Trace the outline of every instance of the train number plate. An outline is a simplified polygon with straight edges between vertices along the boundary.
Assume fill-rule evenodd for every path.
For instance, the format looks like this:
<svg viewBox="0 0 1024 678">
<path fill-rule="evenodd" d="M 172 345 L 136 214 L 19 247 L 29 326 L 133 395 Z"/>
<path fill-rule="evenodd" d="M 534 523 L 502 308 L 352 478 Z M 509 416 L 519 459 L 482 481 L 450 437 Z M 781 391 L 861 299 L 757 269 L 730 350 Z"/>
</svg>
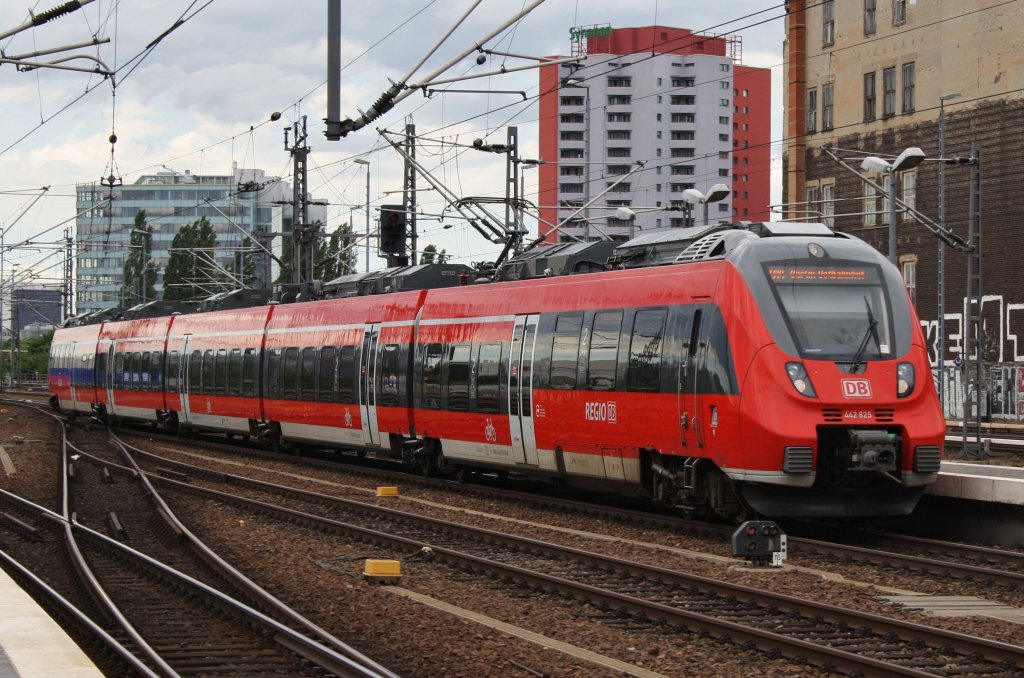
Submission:
<svg viewBox="0 0 1024 678">
<path fill-rule="evenodd" d="M 873 412 L 870 410 L 846 410 L 844 413 L 844 419 L 864 420 L 869 419 L 873 419 Z"/>
</svg>

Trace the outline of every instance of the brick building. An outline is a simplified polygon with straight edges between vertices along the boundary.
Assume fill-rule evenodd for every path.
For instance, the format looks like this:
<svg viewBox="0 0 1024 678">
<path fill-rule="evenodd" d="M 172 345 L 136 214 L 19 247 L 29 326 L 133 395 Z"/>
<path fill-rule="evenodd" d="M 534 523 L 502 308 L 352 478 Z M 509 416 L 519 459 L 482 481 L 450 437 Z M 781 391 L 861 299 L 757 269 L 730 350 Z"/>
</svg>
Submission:
<svg viewBox="0 0 1024 678">
<path fill-rule="evenodd" d="M 980 305 L 978 338 L 972 334 L 970 356 L 964 354 L 964 338 L 970 328 L 967 291 L 967 254 L 947 247 L 943 253 L 943 276 L 939 273 L 940 243 L 930 230 L 901 210 L 896 222 L 896 260 L 920 316 L 934 365 L 939 366 L 947 416 L 962 415 L 964 374 L 959 365 L 980 357 L 982 368 L 982 407 L 986 416 L 1024 421 L 1024 282 L 1016 244 L 1024 217 L 1019 188 L 1024 178 L 1024 55 L 1016 44 L 1024 25 L 1024 6 L 988 0 L 965 4 L 951 0 L 917 3 L 900 0 L 869 0 L 854 2 L 787 2 L 785 149 L 783 197 L 790 217 L 830 221 L 838 230 L 859 236 L 883 252 L 889 252 L 888 199 L 826 154 L 827 147 L 859 171 L 861 157 L 869 154 L 891 159 L 909 147 L 920 147 L 930 158 L 912 170 L 897 174 L 897 195 L 936 222 L 940 220 L 940 113 L 944 114 L 945 157 L 971 157 L 972 144 L 980 143 Z M 971 167 L 945 164 L 945 225 L 961 238 L 968 239 Z M 940 341 L 939 316 L 940 288 L 944 293 L 944 330 Z M 885 187 L 888 180 L 884 175 L 862 173 Z"/>
</svg>

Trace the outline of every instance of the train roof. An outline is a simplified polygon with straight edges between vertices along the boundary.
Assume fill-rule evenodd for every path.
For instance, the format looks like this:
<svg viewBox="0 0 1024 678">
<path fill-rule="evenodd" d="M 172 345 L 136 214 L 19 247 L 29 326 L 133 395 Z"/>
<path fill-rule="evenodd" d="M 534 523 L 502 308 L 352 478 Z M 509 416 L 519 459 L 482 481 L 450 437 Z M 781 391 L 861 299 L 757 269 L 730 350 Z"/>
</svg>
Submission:
<svg viewBox="0 0 1024 678">
<path fill-rule="evenodd" d="M 605 241 L 561 243 L 532 249 L 515 255 L 495 269 L 492 264 L 479 264 L 475 267 L 450 263 L 409 265 L 368 272 L 348 274 L 325 283 L 317 282 L 298 285 L 277 285 L 272 295 L 269 290 L 236 290 L 216 295 L 202 302 L 198 309 L 173 302 L 151 302 L 128 309 L 106 309 L 70 319 L 62 326 L 66 327 L 206 311 L 237 309 L 298 302 L 379 295 L 400 292 L 456 287 L 470 284 L 546 278 L 620 269 L 644 268 L 724 258 L 742 243 L 763 238 L 814 237 L 857 239 L 834 231 L 823 223 L 793 222 L 741 222 L 681 228 L 663 228 L 645 232 L 628 241 Z"/>
</svg>

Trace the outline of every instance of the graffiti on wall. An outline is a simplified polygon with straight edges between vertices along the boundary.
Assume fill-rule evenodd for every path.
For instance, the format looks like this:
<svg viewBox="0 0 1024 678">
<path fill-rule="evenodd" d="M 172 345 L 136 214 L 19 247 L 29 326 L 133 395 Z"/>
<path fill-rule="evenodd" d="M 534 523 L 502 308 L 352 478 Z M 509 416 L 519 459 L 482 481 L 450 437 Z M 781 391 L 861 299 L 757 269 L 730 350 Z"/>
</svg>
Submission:
<svg viewBox="0 0 1024 678">
<path fill-rule="evenodd" d="M 1024 303 L 1008 303 L 1001 294 L 982 296 L 979 315 L 980 321 L 980 341 L 971 343 L 971 355 L 964 356 L 965 319 L 968 309 L 968 300 L 964 299 L 960 312 L 945 314 L 945 345 L 941 362 L 939 354 L 939 329 L 937 320 L 922 320 L 921 325 L 925 336 L 936 387 L 942 384 L 944 414 L 950 420 L 963 418 L 965 389 L 980 388 L 981 417 L 994 420 L 1024 421 Z M 965 375 L 965 367 L 980 357 L 982 363 L 981 384 L 975 385 L 973 368 Z"/>
</svg>

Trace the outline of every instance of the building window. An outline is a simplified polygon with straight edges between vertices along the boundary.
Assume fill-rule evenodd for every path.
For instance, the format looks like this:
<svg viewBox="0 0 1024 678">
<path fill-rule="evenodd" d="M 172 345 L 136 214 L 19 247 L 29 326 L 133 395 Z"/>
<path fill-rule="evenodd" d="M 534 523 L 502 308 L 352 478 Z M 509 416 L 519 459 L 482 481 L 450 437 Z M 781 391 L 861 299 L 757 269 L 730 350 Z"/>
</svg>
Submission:
<svg viewBox="0 0 1024 678">
<path fill-rule="evenodd" d="M 728 80 L 724 80 L 720 81 L 720 89 L 722 89 L 726 90 L 730 89 L 730 85 Z M 736 94 L 736 92 L 734 92 L 734 97 Z"/>
<path fill-rule="evenodd" d="M 695 95 L 674 95 L 670 97 L 670 105 L 695 105 Z"/>
<path fill-rule="evenodd" d="M 608 87 L 627 87 L 631 86 L 631 77 L 623 76 L 608 76 Z"/>
<path fill-rule="evenodd" d="M 729 135 L 727 134 L 719 134 L 719 141 L 724 142 L 728 142 L 729 140 Z"/>
<path fill-rule="evenodd" d="M 607 121 L 610 123 L 627 123 L 631 121 L 631 113 L 607 113 Z"/>
<path fill-rule="evenodd" d="M 900 25 L 906 22 L 907 17 L 906 14 L 907 4 L 906 0 L 893 0 L 893 25 Z"/>
<path fill-rule="evenodd" d="M 616 176 L 628 174 L 631 168 L 631 165 L 606 165 L 606 174 Z"/>
<path fill-rule="evenodd" d="M 584 141 L 584 135 L 583 131 L 561 131 L 560 134 L 560 140 L 565 141 Z"/>
<path fill-rule="evenodd" d="M 823 46 L 830 46 L 834 44 L 835 38 L 835 29 L 834 0 L 824 0 L 822 3 L 823 27 L 822 25 L 823 35 Z"/>
<path fill-rule="evenodd" d="M 726 98 L 722 98 L 721 100 L 720 98 L 720 106 L 725 107 L 729 107 L 731 102 L 730 101 L 730 100 Z"/>
<path fill-rule="evenodd" d="M 807 133 L 813 133 L 817 131 L 817 88 L 811 88 L 807 90 L 806 123 Z"/>
<path fill-rule="evenodd" d="M 629 105 L 631 102 L 631 95 L 608 95 L 608 105 Z"/>
<path fill-rule="evenodd" d="M 865 227 L 875 227 L 877 220 L 877 190 L 871 185 L 865 184 L 865 190 L 863 202 L 863 207 L 864 217 L 863 222 Z"/>
<path fill-rule="evenodd" d="M 730 70 L 730 65 L 727 63 L 724 63 L 720 64 L 720 71 L 725 72 L 729 72 Z M 693 65 L 691 64 L 686 64 L 689 65 Z"/>
<path fill-rule="evenodd" d="M 673 123 L 691 123 L 695 122 L 695 114 L 691 113 L 672 113 L 670 121 Z"/>
<path fill-rule="evenodd" d="M 910 62 L 903 65 L 903 86 L 902 109 L 903 113 L 912 113 L 915 109 L 915 62 Z"/>
<path fill-rule="evenodd" d="M 828 131 L 833 129 L 834 92 L 834 84 L 830 83 L 822 86 L 822 131 Z"/>
<path fill-rule="evenodd" d="M 584 168 L 581 166 L 561 166 L 560 169 L 560 176 L 583 176 L 584 172 Z"/>
<path fill-rule="evenodd" d="M 695 149 L 691 148 L 671 148 L 671 157 L 675 158 L 688 157 L 695 157 Z"/>
<path fill-rule="evenodd" d="M 584 97 L 578 96 L 562 96 L 560 99 L 560 106 L 584 106 Z"/>
<path fill-rule="evenodd" d="M 834 191 L 835 187 L 834 184 L 824 184 L 820 187 L 821 191 L 821 208 L 823 216 L 823 222 L 830 227 L 834 227 L 834 218 L 835 204 Z"/>
<path fill-rule="evenodd" d="M 679 88 L 690 87 L 694 87 L 695 83 L 695 78 L 689 78 L 673 77 L 671 80 L 672 87 Z"/>
<path fill-rule="evenodd" d="M 870 36 L 875 34 L 876 30 L 876 0 L 865 0 L 864 5 L 864 32 L 865 36 Z"/>
<path fill-rule="evenodd" d="M 820 202 L 820 190 L 818 186 L 808 186 L 806 189 L 806 213 L 809 219 L 817 219 L 821 215 Z"/>
<path fill-rule="evenodd" d="M 563 184 L 565 183 L 559 185 L 559 191 L 562 193 L 583 193 L 583 184 Z"/>
<path fill-rule="evenodd" d="M 671 133 L 671 140 L 691 140 L 695 139 L 695 131 L 690 131 L 673 130 Z"/>
<path fill-rule="evenodd" d="M 631 136 L 631 130 L 607 130 L 607 139 L 612 140 L 630 140 Z"/>
<path fill-rule="evenodd" d="M 896 98 L 896 70 L 894 66 L 883 70 L 883 86 L 884 90 L 883 103 L 883 117 L 890 117 L 895 115 L 896 107 L 895 108 Z"/>
<path fill-rule="evenodd" d="M 916 304 L 916 273 L 917 255 L 904 255 L 899 258 L 900 268 L 904 283 L 912 302 Z"/>
<path fill-rule="evenodd" d="M 901 176 L 901 198 L 908 208 L 903 214 L 903 220 L 912 220 L 913 218 L 909 210 L 916 207 L 916 171 L 904 171 Z"/>
<path fill-rule="evenodd" d="M 728 125 L 730 122 L 730 118 L 727 116 L 719 116 L 719 123 L 722 124 Z"/>
<path fill-rule="evenodd" d="M 631 157 L 631 148 L 625 147 L 610 147 L 606 149 L 606 157 Z"/>
<path fill-rule="evenodd" d="M 722 177 L 728 177 L 729 175 L 729 170 L 726 168 L 720 168 L 718 171 L 719 176 Z"/>
<path fill-rule="evenodd" d="M 584 158 L 584 149 L 560 149 L 560 157 L 564 159 L 580 159 Z"/>
<path fill-rule="evenodd" d="M 864 73 L 864 121 L 873 121 L 876 117 L 876 72 Z"/>
</svg>

